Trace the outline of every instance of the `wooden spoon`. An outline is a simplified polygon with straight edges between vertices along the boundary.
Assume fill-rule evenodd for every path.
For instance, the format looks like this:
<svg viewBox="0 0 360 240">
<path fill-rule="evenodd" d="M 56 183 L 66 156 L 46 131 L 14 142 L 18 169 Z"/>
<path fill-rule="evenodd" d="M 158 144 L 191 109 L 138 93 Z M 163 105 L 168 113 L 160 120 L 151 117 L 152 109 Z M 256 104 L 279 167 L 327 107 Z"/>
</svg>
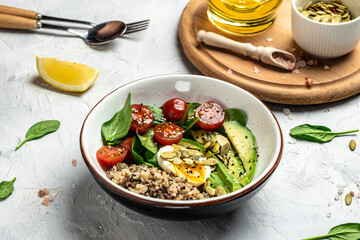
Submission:
<svg viewBox="0 0 360 240">
<path fill-rule="evenodd" d="M 212 32 L 207 32 L 203 30 L 200 30 L 197 35 L 197 42 L 203 42 L 207 45 L 230 50 L 234 52 L 242 54 L 246 56 L 250 56 L 267 64 L 288 70 L 293 70 L 295 66 L 296 60 L 295 56 L 288 52 L 270 47 L 261 47 L 263 46 L 256 47 L 249 43 L 243 43 L 235 41 Z"/>
</svg>

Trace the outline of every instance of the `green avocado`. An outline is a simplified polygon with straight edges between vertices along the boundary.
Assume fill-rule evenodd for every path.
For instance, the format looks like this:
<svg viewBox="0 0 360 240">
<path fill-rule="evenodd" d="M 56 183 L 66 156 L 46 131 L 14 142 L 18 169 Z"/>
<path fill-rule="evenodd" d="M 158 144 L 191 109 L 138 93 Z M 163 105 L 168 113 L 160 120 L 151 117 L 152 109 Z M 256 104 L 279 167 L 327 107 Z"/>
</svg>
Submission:
<svg viewBox="0 0 360 240">
<path fill-rule="evenodd" d="M 229 151 L 226 155 L 224 159 L 225 159 L 225 165 L 228 169 L 230 174 L 234 176 L 234 177 L 237 181 L 239 183 L 243 186 L 245 186 L 250 183 L 250 181 L 247 175 L 242 162 L 238 156 L 237 155 L 233 147 L 231 147 Z"/>
<path fill-rule="evenodd" d="M 244 168 L 246 172 L 245 176 L 251 181 L 255 173 L 256 166 L 257 162 L 257 143 L 255 138 L 251 131 L 247 127 L 240 124 L 236 122 L 223 122 L 223 126 L 228 137 L 235 150 L 242 162 Z"/>
</svg>

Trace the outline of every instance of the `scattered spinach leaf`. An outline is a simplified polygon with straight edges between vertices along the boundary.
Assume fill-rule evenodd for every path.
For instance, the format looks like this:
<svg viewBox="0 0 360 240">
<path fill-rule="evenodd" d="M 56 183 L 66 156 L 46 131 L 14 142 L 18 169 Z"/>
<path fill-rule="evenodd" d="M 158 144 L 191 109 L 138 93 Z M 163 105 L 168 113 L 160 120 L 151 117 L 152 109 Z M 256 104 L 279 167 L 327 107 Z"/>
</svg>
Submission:
<svg viewBox="0 0 360 240">
<path fill-rule="evenodd" d="M 158 146 L 155 144 L 154 137 L 154 130 L 155 129 L 151 128 L 143 135 L 137 134 L 140 141 L 143 147 L 144 147 L 151 152 L 155 154 L 158 150 Z"/>
<path fill-rule="evenodd" d="M 329 231 L 327 235 L 303 239 L 304 240 L 327 239 L 334 240 L 345 240 L 343 239 L 350 240 L 359 240 L 360 238 L 360 223 L 345 223 L 347 224 L 343 224 L 336 226 Z"/>
<path fill-rule="evenodd" d="M 124 107 L 113 116 L 110 120 L 102 124 L 101 132 L 103 137 L 107 143 L 111 143 L 122 138 L 122 137 L 126 136 L 129 131 L 131 123 L 132 116 L 131 101 L 131 93 L 129 93 L 124 105 Z"/>
<path fill-rule="evenodd" d="M 56 120 L 45 120 L 47 121 L 42 121 L 37 123 L 30 127 L 25 136 L 26 138 L 14 149 L 16 150 L 20 148 L 24 143 L 31 140 L 40 138 L 50 133 L 54 132 L 59 128 L 60 124 L 60 122 Z"/>
<path fill-rule="evenodd" d="M 230 108 L 225 110 L 225 121 L 235 121 L 241 124 L 242 125 L 246 126 L 247 120 L 246 114 L 241 110 L 239 109 L 234 108 Z"/>
<path fill-rule="evenodd" d="M 157 107 L 156 107 L 145 105 L 147 107 L 152 111 L 153 115 L 153 126 L 155 126 L 160 123 L 165 122 L 165 120 L 163 116 L 162 109 L 163 108 Z"/>
<path fill-rule="evenodd" d="M 355 130 L 340 132 L 333 132 L 328 128 L 324 126 L 305 124 L 292 128 L 290 131 L 290 134 L 292 137 L 310 141 L 322 143 L 328 142 L 330 141 L 337 136 L 343 134 L 357 132 L 360 130 Z"/>
<path fill-rule="evenodd" d="M 2 181 L 0 184 L 0 199 L 4 199 L 8 197 L 13 191 L 14 189 L 14 185 L 13 187 L 14 182 L 16 179 L 16 177 L 15 177 L 10 181 Z"/>
</svg>

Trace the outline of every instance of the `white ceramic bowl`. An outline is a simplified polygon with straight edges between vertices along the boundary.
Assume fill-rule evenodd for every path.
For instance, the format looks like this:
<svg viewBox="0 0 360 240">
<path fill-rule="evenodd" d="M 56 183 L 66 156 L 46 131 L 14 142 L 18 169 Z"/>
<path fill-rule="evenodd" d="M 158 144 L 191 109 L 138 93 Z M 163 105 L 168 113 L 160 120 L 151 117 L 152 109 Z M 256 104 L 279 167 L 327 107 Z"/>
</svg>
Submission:
<svg viewBox="0 0 360 240">
<path fill-rule="evenodd" d="M 316 57 L 326 59 L 334 58 L 342 56 L 352 51 L 358 43 L 360 39 L 360 1 L 356 0 L 342 0 L 342 3 L 347 6 L 353 16 L 357 18 L 348 22 L 334 24 L 317 22 L 306 17 L 301 14 L 297 9 L 304 7 L 310 0 L 292 0 L 292 12 L 291 16 L 293 37 L 297 44 L 305 51 Z M 321 0 L 327 2 L 331 0 Z M 319 1 L 314 0 L 314 3 Z"/>
<path fill-rule="evenodd" d="M 193 75 L 161 75 L 132 82 L 113 91 L 100 100 L 90 112 L 84 121 L 80 136 L 80 145 L 83 158 L 94 177 L 101 187 L 117 200 L 128 207 L 148 215 L 167 218 L 196 217 L 203 217 L 225 213 L 238 208 L 245 199 L 250 197 L 261 188 L 275 170 L 279 163 L 282 152 L 283 142 L 281 130 L 275 117 L 265 104 L 248 92 L 234 85 L 212 78 Z M 251 129 L 257 140 L 259 158 L 254 178 L 250 184 L 239 190 L 223 196 L 209 199 L 184 201 L 166 200 L 157 199 L 140 195 L 127 190 L 117 185 L 107 178 L 105 172 L 100 166 L 96 158 L 96 152 L 103 144 L 100 131 L 103 123 L 111 118 L 115 113 L 121 109 L 130 91 L 132 95 L 131 103 L 142 103 L 155 106 L 160 106 L 168 99 L 178 97 L 188 101 L 192 101 L 201 103 L 212 100 L 220 104 L 225 108 L 240 108 L 247 114 L 248 120 L 247 127 Z"/>
</svg>

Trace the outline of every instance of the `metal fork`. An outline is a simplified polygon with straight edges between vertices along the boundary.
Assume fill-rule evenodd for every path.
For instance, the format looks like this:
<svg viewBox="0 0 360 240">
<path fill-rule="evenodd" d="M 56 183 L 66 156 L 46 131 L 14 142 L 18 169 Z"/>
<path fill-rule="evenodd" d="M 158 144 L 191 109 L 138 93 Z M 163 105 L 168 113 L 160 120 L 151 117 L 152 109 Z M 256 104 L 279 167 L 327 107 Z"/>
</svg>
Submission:
<svg viewBox="0 0 360 240">
<path fill-rule="evenodd" d="M 6 6 L 0 5 L 0 14 L 5 14 L 22 17 L 36 20 L 39 22 L 40 20 L 57 21 L 66 22 L 85 25 L 92 27 L 96 26 L 97 24 L 92 22 L 86 21 L 55 17 L 51 16 L 43 15 L 39 13 L 32 11 Z M 125 23 L 126 27 L 126 31 L 122 34 L 127 34 L 134 33 L 140 31 L 145 30 L 148 28 L 150 21 L 148 18 L 147 20 L 145 20 L 129 23 Z"/>
</svg>

